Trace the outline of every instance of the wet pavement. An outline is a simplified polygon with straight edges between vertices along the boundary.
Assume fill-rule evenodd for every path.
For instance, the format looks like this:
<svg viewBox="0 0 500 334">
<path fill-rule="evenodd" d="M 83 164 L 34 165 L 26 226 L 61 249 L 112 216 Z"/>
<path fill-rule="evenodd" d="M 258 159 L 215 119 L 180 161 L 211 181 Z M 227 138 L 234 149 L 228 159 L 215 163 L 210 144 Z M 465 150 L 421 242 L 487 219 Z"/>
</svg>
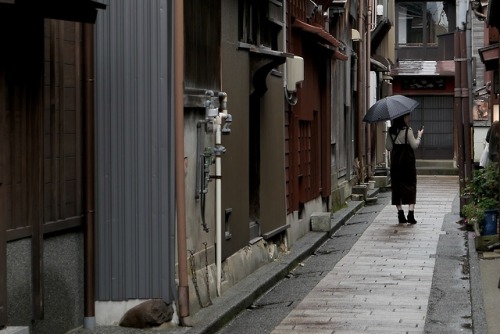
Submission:
<svg viewBox="0 0 500 334">
<path fill-rule="evenodd" d="M 397 223 L 394 206 L 387 205 L 359 239 L 349 252 L 335 267 L 281 323 L 272 333 L 362 333 L 422 333 L 424 329 L 435 264 L 435 257 L 445 215 L 451 211 L 453 202 L 458 190 L 457 177 L 440 177 L 438 187 L 435 177 L 419 177 L 417 203 L 415 213 L 418 223 L 414 225 Z"/>
<path fill-rule="evenodd" d="M 415 214 L 418 223 L 414 225 L 398 224 L 395 207 L 388 204 L 381 207 L 373 220 L 349 250 L 334 266 L 272 330 L 266 331 L 273 333 L 453 333 L 488 333 L 488 329 L 500 328 L 500 320 L 496 311 L 500 305 L 497 283 L 500 266 L 500 260 L 484 262 L 484 256 L 474 250 L 474 235 L 463 227 L 458 211 L 458 176 L 418 176 L 418 190 Z M 276 261 L 261 268 L 214 301 L 212 305 L 186 319 L 192 327 L 172 327 L 149 330 L 136 330 L 112 326 L 100 327 L 93 331 L 78 329 L 72 333 L 142 333 L 146 332 L 187 333 L 215 333 L 228 323 L 281 280 L 324 243 L 332 234 L 322 232 L 311 232 L 298 240 L 286 255 Z M 349 206 L 334 214 L 336 230 L 345 224 L 354 213 L 360 210 L 360 202 L 350 202 Z"/>
</svg>

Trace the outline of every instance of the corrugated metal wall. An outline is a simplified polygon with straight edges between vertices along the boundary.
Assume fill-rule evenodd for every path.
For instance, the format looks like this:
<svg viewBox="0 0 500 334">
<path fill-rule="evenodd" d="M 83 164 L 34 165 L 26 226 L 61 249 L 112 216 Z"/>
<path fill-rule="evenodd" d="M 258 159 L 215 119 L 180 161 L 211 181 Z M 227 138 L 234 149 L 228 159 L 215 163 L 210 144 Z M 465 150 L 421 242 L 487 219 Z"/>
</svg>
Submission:
<svg viewBox="0 0 500 334">
<path fill-rule="evenodd" d="M 422 124 L 425 126 L 424 133 L 421 144 L 417 150 L 415 150 L 415 155 L 417 159 L 440 159 L 449 160 L 453 159 L 454 138 L 453 121 L 454 109 L 453 111 L 454 101 L 453 96 L 449 95 L 444 95 L 440 96 L 409 96 L 419 102 L 419 105 L 411 115 L 410 123 L 415 135 Z"/>
<path fill-rule="evenodd" d="M 96 88 L 97 212 L 96 246 L 97 300 L 122 300 L 140 298 L 162 298 L 168 302 L 173 300 L 175 264 L 175 211 L 173 76 L 173 22 L 172 1 L 166 0 L 137 1 L 133 0 L 106 0 L 107 10 L 101 13 L 96 24 Z"/>
</svg>

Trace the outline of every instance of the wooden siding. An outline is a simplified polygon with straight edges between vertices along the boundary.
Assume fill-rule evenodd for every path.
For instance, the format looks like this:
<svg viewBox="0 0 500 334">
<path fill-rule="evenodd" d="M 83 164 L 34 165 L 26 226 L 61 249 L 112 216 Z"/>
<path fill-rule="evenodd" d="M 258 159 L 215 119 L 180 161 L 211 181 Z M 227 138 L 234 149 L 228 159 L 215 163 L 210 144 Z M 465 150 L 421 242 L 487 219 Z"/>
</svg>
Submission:
<svg viewBox="0 0 500 334">
<path fill-rule="evenodd" d="M 304 81 L 297 93 L 298 101 L 296 105 L 291 107 L 286 124 L 286 177 L 288 208 L 288 212 L 301 210 L 304 204 L 321 196 L 326 197 L 330 195 L 331 189 L 331 90 L 330 76 L 332 53 L 320 45 L 315 35 L 296 29 L 288 30 L 288 51 L 304 58 Z M 290 21 L 297 19 L 305 22 L 317 24 L 324 20 L 321 14 L 309 18 L 310 2 L 306 1 L 292 0 L 289 4 L 289 13 Z"/>
<path fill-rule="evenodd" d="M 31 266 L 30 276 L 31 282 L 32 314 L 27 316 L 33 320 L 44 319 L 44 284 L 46 277 L 44 270 L 44 238 L 50 233 L 68 230 L 81 225 L 83 213 L 82 168 L 83 143 L 82 135 L 82 80 L 81 76 L 82 56 L 81 24 L 77 23 L 42 19 L 48 12 L 24 11 L 22 6 L 2 6 L 0 13 L 0 43 L 3 51 L 0 55 L 0 327 L 6 324 L 6 302 L 7 242 L 26 237 L 29 241 L 32 255 L 27 259 Z"/>
<path fill-rule="evenodd" d="M 3 190 L 9 195 L 5 197 L 5 215 L 7 222 L 7 239 L 12 240 L 30 236 L 32 232 L 29 217 L 28 199 L 31 190 L 26 178 L 34 159 L 43 159 L 43 167 L 37 168 L 43 175 L 43 185 L 31 185 L 43 190 L 43 232 L 47 233 L 77 226 L 81 224 L 83 196 L 82 191 L 82 110 L 81 87 L 81 50 L 80 23 L 46 20 L 44 26 L 45 34 L 43 72 L 43 99 L 31 103 L 32 98 L 25 96 L 32 90 L 18 89 L 9 84 L 10 94 L 6 101 L 10 101 L 8 109 L 13 114 L 5 118 L 10 135 L 3 143 L 11 143 L 4 148 L 5 157 Z M 39 117 L 43 118 L 43 149 L 30 153 L 29 144 L 32 134 L 29 128 L 29 117 L 40 107 Z M 42 75 L 38 81 L 42 85 Z"/>
<path fill-rule="evenodd" d="M 334 97 L 331 123 L 332 131 L 332 153 L 334 173 L 337 178 L 345 177 L 349 173 L 348 169 L 350 158 L 353 154 L 352 125 L 353 119 L 351 109 L 347 106 L 350 95 L 353 91 L 351 87 L 350 70 L 351 62 L 349 58 L 348 62 L 335 62 L 332 68 L 332 82 Z"/>
<path fill-rule="evenodd" d="M 487 45 L 487 43 L 484 38 L 488 35 L 486 33 L 485 35 L 486 25 L 484 21 L 479 21 L 475 15 L 472 15 L 472 40 L 471 38 L 472 47 L 471 47 L 473 59 L 473 65 L 476 70 L 472 72 L 474 89 L 478 89 L 484 86 L 486 82 L 485 83 L 484 77 L 485 71 L 485 67 L 483 63 L 480 58 L 478 50 L 483 47 Z"/>
<path fill-rule="evenodd" d="M 5 51 L 0 56 L 0 128 L 0 209 L 0 327 L 6 324 L 6 298 L 7 294 L 6 281 L 6 244 L 10 237 L 9 231 L 22 230 L 25 236 L 31 237 L 31 248 L 33 312 L 33 319 L 41 319 L 43 315 L 43 290 L 42 279 L 43 237 L 41 228 L 42 222 L 42 157 L 43 152 L 42 139 L 42 99 L 41 90 L 43 46 L 41 42 L 43 37 L 42 20 L 33 18 L 21 21 L 14 13 L 7 10 L 0 13 L 0 42 Z"/>
<path fill-rule="evenodd" d="M 46 96 L 44 106 L 44 222 L 53 223 L 64 221 L 79 222 L 82 216 L 83 198 L 82 184 L 83 170 L 82 155 L 83 151 L 82 128 L 83 124 L 82 115 L 81 40 L 81 25 L 77 23 L 50 20 L 45 23 L 46 36 L 45 41 L 46 58 L 45 63 L 44 89 Z"/>
<path fill-rule="evenodd" d="M 192 0 L 186 0 L 184 5 L 186 22 L 185 23 L 185 88 L 190 89 L 213 90 L 216 91 L 220 90 L 221 85 L 220 80 L 221 63 L 220 56 L 220 46 L 221 23 L 220 17 L 221 9 L 221 3 L 217 0 L 208 0 L 204 1 Z"/>
</svg>

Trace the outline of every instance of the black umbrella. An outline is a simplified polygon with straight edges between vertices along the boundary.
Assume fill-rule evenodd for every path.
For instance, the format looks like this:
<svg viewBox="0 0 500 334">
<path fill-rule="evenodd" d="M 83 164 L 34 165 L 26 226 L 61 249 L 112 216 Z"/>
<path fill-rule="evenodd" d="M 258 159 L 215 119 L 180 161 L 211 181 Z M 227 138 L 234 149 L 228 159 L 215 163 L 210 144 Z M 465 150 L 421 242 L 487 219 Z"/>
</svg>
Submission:
<svg viewBox="0 0 500 334">
<path fill-rule="evenodd" d="M 393 95 L 379 100 L 374 104 L 370 107 L 363 119 L 364 122 L 371 123 L 390 120 L 406 114 L 412 112 L 419 104 L 418 102 L 410 98 L 406 97 L 402 95 Z"/>
</svg>

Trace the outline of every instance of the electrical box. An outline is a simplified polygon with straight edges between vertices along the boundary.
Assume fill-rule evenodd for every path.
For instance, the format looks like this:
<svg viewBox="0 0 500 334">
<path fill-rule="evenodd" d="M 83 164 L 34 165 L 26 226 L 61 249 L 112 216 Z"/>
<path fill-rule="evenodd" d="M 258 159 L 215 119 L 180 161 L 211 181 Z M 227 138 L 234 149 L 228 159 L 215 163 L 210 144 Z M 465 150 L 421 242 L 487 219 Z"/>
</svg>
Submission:
<svg viewBox="0 0 500 334">
<path fill-rule="evenodd" d="M 304 63 L 303 58 L 298 56 L 294 56 L 293 58 L 286 58 L 286 84 L 287 90 L 291 92 L 295 92 L 297 84 L 304 80 Z"/>
</svg>

